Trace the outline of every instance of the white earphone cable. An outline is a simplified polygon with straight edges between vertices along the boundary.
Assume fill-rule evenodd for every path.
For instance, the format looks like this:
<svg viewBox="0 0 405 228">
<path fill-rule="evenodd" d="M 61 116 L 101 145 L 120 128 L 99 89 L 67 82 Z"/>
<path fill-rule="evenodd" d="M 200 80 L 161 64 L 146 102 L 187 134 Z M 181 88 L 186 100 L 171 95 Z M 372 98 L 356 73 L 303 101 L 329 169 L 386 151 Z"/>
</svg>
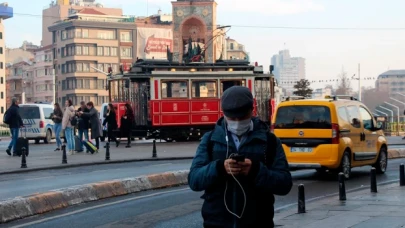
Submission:
<svg viewBox="0 0 405 228">
<path fill-rule="evenodd" d="M 228 164 L 228 168 L 230 171 L 233 178 L 237 183 L 241 189 L 244 197 L 244 203 L 242 211 L 240 216 L 236 214 L 236 211 L 234 212 L 231 211 L 228 207 L 226 199 L 226 195 L 228 187 L 228 181 L 226 181 L 226 186 L 224 194 L 224 203 L 226 208 L 229 213 L 235 216 L 240 219 L 241 219 L 244 213 L 246 206 L 247 200 L 245 192 L 243 187 L 234 175 L 230 169 L 229 162 Z M 228 158 L 229 150 L 229 144 L 227 132 L 227 127 L 225 132 L 226 136 L 227 148 L 226 157 L 227 159 L 231 157 L 234 154 L 231 154 Z M 236 191 L 236 189 L 233 190 Z M 235 201 L 234 204 L 236 203 Z"/>
</svg>

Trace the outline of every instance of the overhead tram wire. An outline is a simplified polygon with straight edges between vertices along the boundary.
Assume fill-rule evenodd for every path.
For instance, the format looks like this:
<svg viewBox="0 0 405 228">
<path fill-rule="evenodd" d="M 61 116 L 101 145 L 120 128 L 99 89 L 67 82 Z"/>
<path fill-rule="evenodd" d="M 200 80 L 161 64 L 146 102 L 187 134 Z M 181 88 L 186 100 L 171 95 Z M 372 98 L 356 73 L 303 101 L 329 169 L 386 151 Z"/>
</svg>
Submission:
<svg viewBox="0 0 405 228">
<path fill-rule="evenodd" d="M 303 27 L 281 26 L 277 26 L 245 25 L 237 25 L 229 24 L 230 26 L 238 28 L 244 28 L 265 29 L 275 29 L 296 30 L 352 30 L 373 31 L 405 31 L 405 27 L 401 28 L 402 27 L 394 28 L 370 27 L 337 27 Z M 34 14 L 22 13 L 18 13 L 14 12 L 13 15 L 32 17 L 41 17 L 54 18 L 61 19 L 60 17 L 56 17 L 52 16 Z M 179 24 L 171 23 L 174 25 L 185 25 L 183 24 Z M 69 18 L 67 17 L 63 18 L 62 18 L 62 20 L 67 19 Z M 229 23 L 225 23 L 223 24 L 227 24 Z M 0 13 L 2 13 L 1 10 Z M 210 27 L 209 24 L 208 27 Z"/>
</svg>

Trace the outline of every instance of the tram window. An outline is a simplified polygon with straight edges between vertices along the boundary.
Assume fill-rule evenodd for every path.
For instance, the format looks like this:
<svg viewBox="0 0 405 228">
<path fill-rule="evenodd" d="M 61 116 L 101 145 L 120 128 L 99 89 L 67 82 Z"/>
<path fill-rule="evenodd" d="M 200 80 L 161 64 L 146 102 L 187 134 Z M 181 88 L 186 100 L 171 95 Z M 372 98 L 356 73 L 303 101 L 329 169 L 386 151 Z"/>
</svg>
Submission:
<svg viewBox="0 0 405 228">
<path fill-rule="evenodd" d="M 203 81 L 197 80 L 192 82 L 192 97 L 195 98 L 216 98 L 217 96 L 217 82 L 215 81 Z"/>
<path fill-rule="evenodd" d="M 162 81 L 161 86 L 161 93 L 162 98 L 187 98 L 188 96 L 188 85 L 187 81 Z"/>
<path fill-rule="evenodd" d="M 246 86 L 246 80 L 222 80 L 221 83 L 221 94 L 226 90 L 231 87 L 234 86 Z"/>
</svg>

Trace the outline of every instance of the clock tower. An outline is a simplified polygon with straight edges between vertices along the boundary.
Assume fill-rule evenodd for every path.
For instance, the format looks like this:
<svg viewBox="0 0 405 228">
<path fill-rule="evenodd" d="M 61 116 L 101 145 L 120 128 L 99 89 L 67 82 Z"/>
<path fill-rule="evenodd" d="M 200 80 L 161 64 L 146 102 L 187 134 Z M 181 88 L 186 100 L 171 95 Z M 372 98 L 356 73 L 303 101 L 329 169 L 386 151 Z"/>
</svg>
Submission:
<svg viewBox="0 0 405 228">
<path fill-rule="evenodd" d="M 213 62 L 220 57 L 215 49 L 223 47 L 217 47 L 218 43 L 214 37 L 216 37 L 216 11 L 217 3 L 213 0 L 179 0 L 172 2 L 173 14 L 173 61 L 183 62 L 189 57 L 189 51 L 202 50 L 203 56 L 205 62 Z M 191 48 L 189 47 L 191 43 Z"/>
</svg>

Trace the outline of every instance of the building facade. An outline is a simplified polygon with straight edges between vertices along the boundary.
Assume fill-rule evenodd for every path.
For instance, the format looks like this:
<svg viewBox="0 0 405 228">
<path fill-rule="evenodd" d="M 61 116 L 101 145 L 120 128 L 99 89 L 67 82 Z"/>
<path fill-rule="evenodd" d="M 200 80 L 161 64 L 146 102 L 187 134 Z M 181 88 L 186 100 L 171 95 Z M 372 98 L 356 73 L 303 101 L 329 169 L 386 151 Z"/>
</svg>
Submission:
<svg viewBox="0 0 405 228">
<path fill-rule="evenodd" d="M 271 65 L 274 65 L 274 69 L 273 73 L 276 79 L 280 86 L 286 90 L 286 96 L 293 95 L 294 87 L 295 83 L 301 79 L 305 79 L 306 75 L 305 63 L 305 59 L 301 57 L 291 57 L 289 51 L 290 50 L 281 50 L 278 55 L 274 55 L 271 60 Z"/>
<path fill-rule="evenodd" d="M 69 17 L 72 11 L 82 10 L 86 8 L 95 9 L 100 12 L 106 15 L 120 16 L 123 14 L 122 9 L 116 8 L 105 8 L 102 4 L 98 3 L 94 0 L 57 0 L 59 1 L 52 0 L 52 1 L 47 8 L 43 10 L 42 15 L 42 37 L 41 46 L 46 46 L 52 44 L 52 33 L 47 29 L 53 25 L 57 22 L 62 21 Z"/>
<path fill-rule="evenodd" d="M 227 57 L 230 59 L 238 59 L 245 60 L 249 61 L 249 54 L 246 52 L 245 47 L 244 45 L 239 43 L 235 40 L 230 38 L 231 37 L 227 37 L 226 39 L 227 53 Z"/>
<path fill-rule="evenodd" d="M 3 20 L 5 20 L 13 17 L 13 8 L 9 7 L 7 3 L 4 3 L 0 4 L 0 120 L 2 123 L 4 114 L 7 109 L 7 100 L 6 79 L 6 58 L 5 37 L 5 30 L 3 22 Z"/>
<path fill-rule="evenodd" d="M 33 95 L 29 97 L 32 102 L 42 101 L 43 102 L 48 102 L 52 103 L 56 102 L 54 99 L 54 90 L 53 65 L 52 54 L 53 46 L 49 45 L 38 49 L 35 51 L 34 64 L 28 68 L 28 73 L 32 75 L 31 78 L 32 83 L 30 88 Z"/>
<path fill-rule="evenodd" d="M 7 106 L 11 105 L 11 98 L 16 97 L 21 103 L 30 102 L 31 100 L 30 96 L 32 96 L 32 91 L 31 87 L 32 83 L 32 74 L 30 70 L 31 62 L 27 61 L 22 61 L 11 65 L 7 67 L 7 71 L 6 78 L 7 86 L 6 90 L 7 96 Z"/>
<path fill-rule="evenodd" d="M 106 75 L 98 71 L 108 73 L 110 68 L 113 74 L 118 73 L 121 66 L 123 71 L 129 70 L 132 63 L 138 58 L 151 58 L 155 57 L 167 58 L 167 45 L 171 46 L 173 41 L 171 27 L 171 23 L 163 23 L 156 19 L 150 18 L 138 19 L 131 17 L 107 15 L 93 8 L 86 8 L 79 10 L 71 11 L 68 20 L 61 21 L 49 27 L 52 37 L 53 46 L 52 55 L 56 77 L 56 83 L 57 87 L 56 94 L 58 102 L 63 103 L 70 98 L 76 106 L 82 101 L 91 101 L 99 108 L 101 104 L 109 102 L 106 80 Z"/>
<path fill-rule="evenodd" d="M 376 81 L 376 87 L 377 91 L 382 92 L 386 92 L 390 95 L 395 95 L 399 93 L 404 94 L 405 94 L 405 70 L 389 70 L 379 75 Z M 401 101 L 403 98 L 402 96 Z"/>
</svg>

